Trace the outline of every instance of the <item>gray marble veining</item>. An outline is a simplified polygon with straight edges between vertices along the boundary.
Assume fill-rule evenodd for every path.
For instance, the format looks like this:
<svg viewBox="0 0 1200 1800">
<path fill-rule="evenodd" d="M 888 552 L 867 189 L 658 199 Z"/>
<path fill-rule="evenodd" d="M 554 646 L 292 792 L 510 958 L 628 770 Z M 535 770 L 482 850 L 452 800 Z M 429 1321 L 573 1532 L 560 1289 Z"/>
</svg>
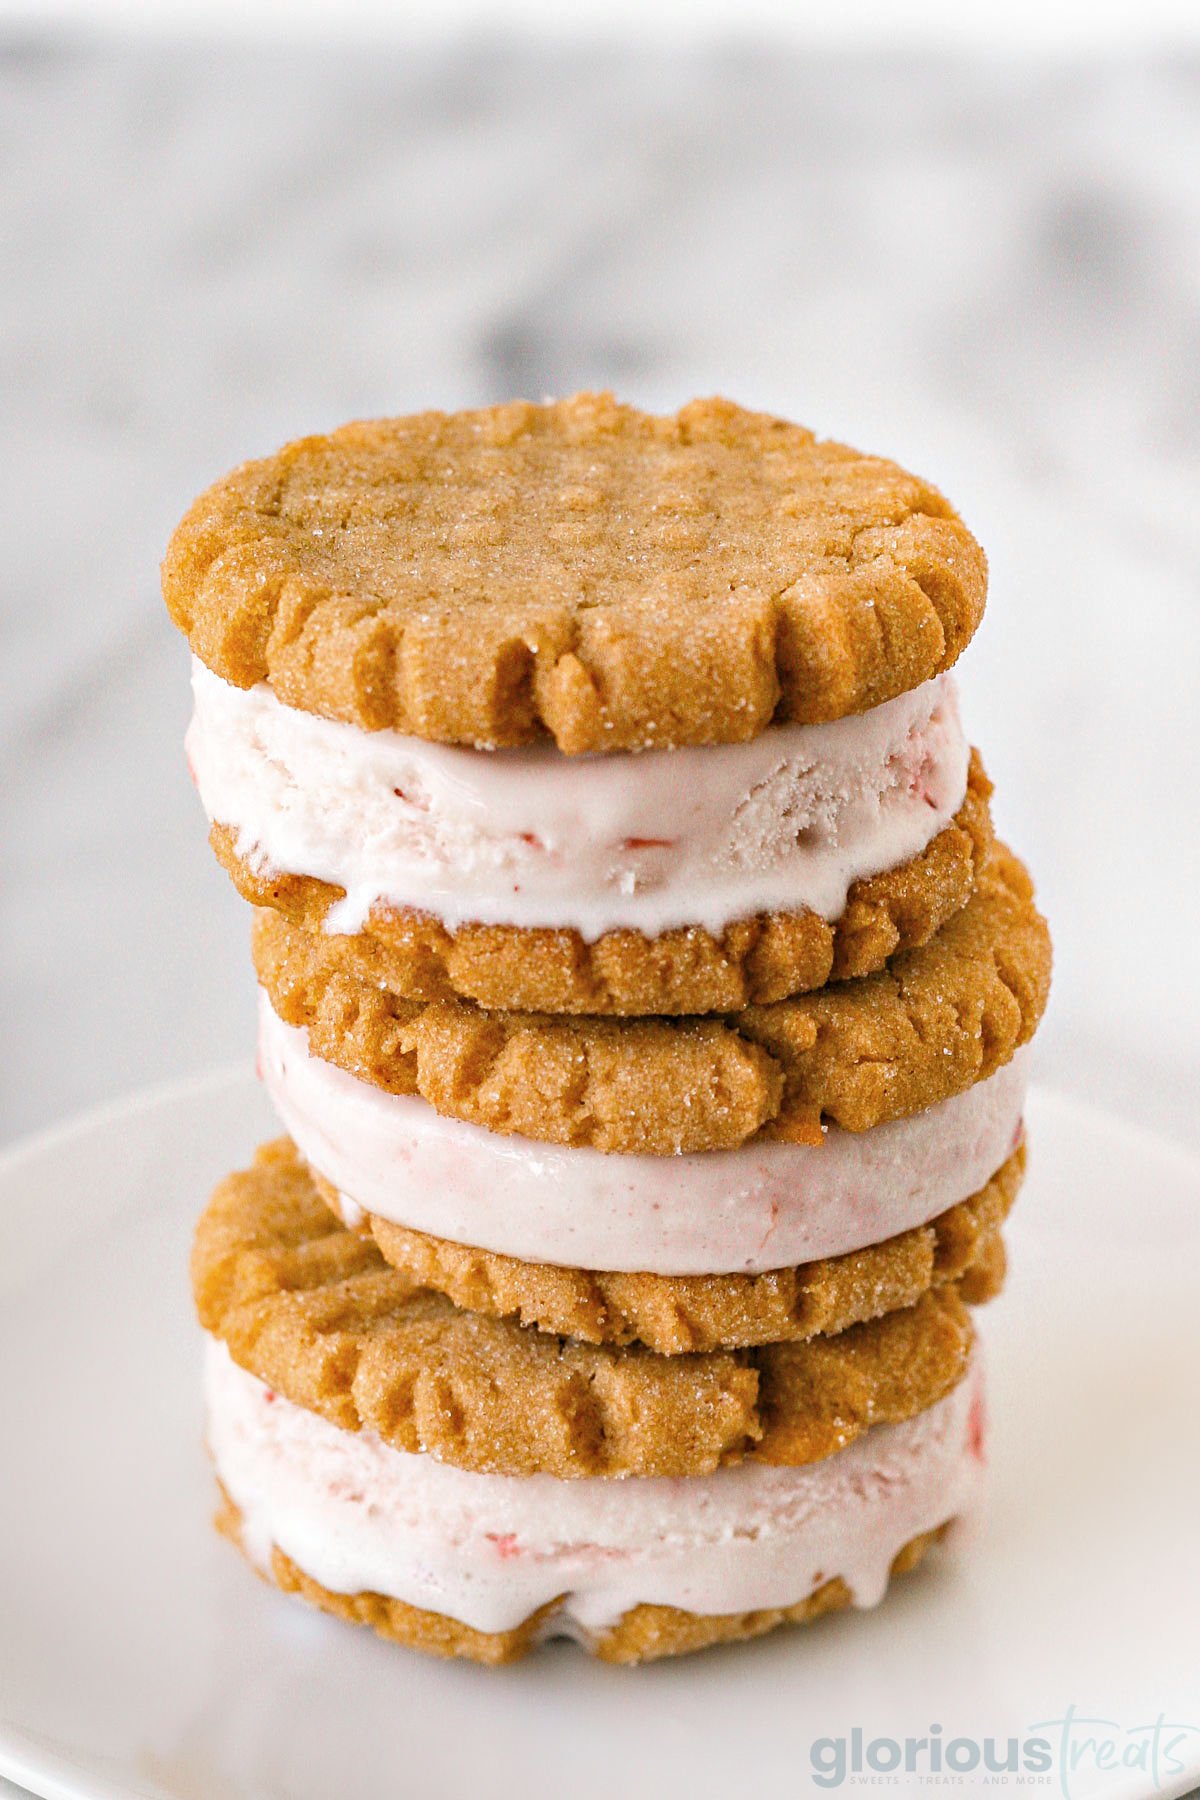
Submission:
<svg viewBox="0 0 1200 1800">
<path fill-rule="evenodd" d="M 607 385 L 649 405 L 720 389 L 909 462 L 948 490 L 991 551 L 993 607 L 962 672 L 968 720 L 998 783 L 997 816 L 1036 869 L 1059 944 L 1058 986 L 1040 1069 L 1050 1080 L 1200 1139 L 1193 1071 L 1199 990 L 1196 707 L 1200 652 L 1197 425 L 1200 414 L 1200 65 L 1194 60 L 1052 63 L 815 56 L 768 47 L 658 55 L 487 42 L 417 53 L 126 48 L 14 38 L 0 56 L 1 379 L 5 396 L 0 934 L 6 1024 L 0 1131 L 11 1136 L 144 1082 L 249 1053 L 253 1014 L 243 909 L 211 861 L 179 747 L 187 710 L 186 657 L 157 599 L 156 563 L 173 523 L 197 489 L 234 461 L 349 416 Z"/>
</svg>

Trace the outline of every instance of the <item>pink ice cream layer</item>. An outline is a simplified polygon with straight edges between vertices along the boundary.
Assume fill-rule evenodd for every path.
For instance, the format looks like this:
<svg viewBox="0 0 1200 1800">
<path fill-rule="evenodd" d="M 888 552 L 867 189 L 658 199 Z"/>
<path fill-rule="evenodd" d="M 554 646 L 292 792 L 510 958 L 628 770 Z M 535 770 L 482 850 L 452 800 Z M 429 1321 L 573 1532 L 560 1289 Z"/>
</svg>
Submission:
<svg viewBox="0 0 1200 1800">
<path fill-rule="evenodd" d="M 387 730 L 370 732 L 283 705 L 265 683 L 242 691 L 194 663 L 194 712 L 187 739 L 189 762 L 207 815 L 234 832 L 238 853 L 260 872 L 314 877 L 347 890 L 325 919 L 329 931 L 359 931 L 374 905 L 429 912 L 454 929 L 465 922 L 575 928 L 589 941 L 620 927 L 651 934 L 695 924 L 717 935 L 732 921 L 769 911 L 811 909 L 828 920 L 841 916 L 851 882 L 901 865 L 922 852 L 963 804 L 969 756 L 951 679 L 944 675 L 867 712 L 829 724 L 773 727 L 747 743 L 569 758 L 552 746 L 490 751 L 443 746 Z"/>
<path fill-rule="evenodd" d="M 990 1078 L 927 1110 L 855 1135 L 831 1126 L 818 1146 L 766 1141 L 731 1150 L 671 1157 L 611 1154 L 497 1134 L 440 1114 L 419 1097 L 398 1096 L 359 1080 L 309 1052 L 305 1031 L 285 1025 L 260 993 L 259 1069 L 277 1112 L 305 1159 L 340 1193 L 343 1218 L 355 1225 L 368 1212 L 403 1226 L 520 1259 L 596 1270 L 641 1271 L 669 1275 L 763 1272 L 857 1250 L 927 1221 L 982 1188 L 1020 1142 L 1029 1053 L 1025 1048 Z"/>
<path fill-rule="evenodd" d="M 923 1413 L 900 1424 L 877 1427 L 825 1460 L 794 1469 L 747 1462 L 691 1478 L 567 1478 L 481 1474 L 394 1449 L 369 1432 L 349 1433 L 275 1393 L 233 1363 L 222 1345 L 210 1339 L 207 1360 L 208 1439 L 217 1473 L 242 1515 L 245 1551 L 264 1571 L 276 1546 L 314 1580 L 335 1593 L 375 1592 L 489 1632 L 509 1630 L 558 1597 L 561 1604 L 547 1635 L 589 1636 L 610 1627 L 638 1603 L 669 1605 L 698 1614 L 724 1614 L 796 1604 L 835 1576 L 845 1581 L 857 1606 L 874 1606 L 885 1592 L 891 1561 L 904 1544 L 969 1509 L 983 1477 L 984 1400 L 978 1350 L 957 1388 Z"/>
</svg>

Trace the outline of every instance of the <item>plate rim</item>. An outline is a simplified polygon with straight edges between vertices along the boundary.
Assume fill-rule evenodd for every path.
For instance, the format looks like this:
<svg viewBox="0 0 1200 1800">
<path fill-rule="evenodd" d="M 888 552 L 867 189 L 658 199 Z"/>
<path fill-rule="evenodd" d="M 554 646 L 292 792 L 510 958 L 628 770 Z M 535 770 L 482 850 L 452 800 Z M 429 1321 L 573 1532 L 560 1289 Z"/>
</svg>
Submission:
<svg viewBox="0 0 1200 1800">
<path fill-rule="evenodd" d="M 0 1209 L 5 1209 L 7 1184 L 40 1160 L 124 1121 L 225 1092 L 253 1092 L 256 1074 L 251 1059 L 240 1059 L 149 1085 L 92 1106 L 0 1148 Z M 144 1785 L 131 1769 L 116 1778 L 80 1764 L 79 1753 L 42 1741 L 11 1717 L 0 1714 L 0 1775 L 42 1800 L 156 1800 L 165 1790 Z M 1035 1106 L 1048 1104 L 1070 1130 L 1088 1129 L 1096 1123 L 1122 1137 L 1134 1153 L 1142 1146 L 1174 1165 L 1185 1179 L 1200 1180 L 1200 1149 L 1122 1112 L 1109 1112 L 1066 1090 L 1034 1081 L 1029 1092 Z M 1105 1790 L 1104 1800 L 1180 1800 L 1200 1790 L 1200 1751 L 1194 1764 L 1176 1781 L 1154 1790 L 1134 1784 Z M 81 1217 L 78 1230 L 87 1228 Z"/>
</svg>

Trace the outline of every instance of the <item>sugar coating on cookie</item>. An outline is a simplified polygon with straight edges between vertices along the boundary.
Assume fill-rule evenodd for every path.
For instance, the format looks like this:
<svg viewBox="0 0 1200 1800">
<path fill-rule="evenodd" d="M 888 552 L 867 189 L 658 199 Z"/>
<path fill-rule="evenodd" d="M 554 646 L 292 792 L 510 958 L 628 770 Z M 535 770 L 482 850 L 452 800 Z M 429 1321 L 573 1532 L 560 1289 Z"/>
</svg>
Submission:
<svg viewBox="0 0 1200 1800">
<path fill-rule="evenodd" d="M 932 1106 L 987 1078 L 1032 1037 L 1047 999 L 1051 960 L 1049 938 L 1023 864 L 998 843 L 987 858 L 970 901 L 926 944 L 897 956 L 877 974 L 719 1018 L 584 1018 L 485 1011 L 461 1001 L 422 1005 L 391 993 L 383 980 L 363 976 L 345 947 L 357 942 L 292 925 L 271 909 L 256 914 L 252 949 L 260 982 L 283 1021 L 307 1029 L 310 1049 L 357 1077 L 399 1094 L 419 1094 L 439 1111 L 500 1134 L 615 1153 L 671 1156 L 736 1148 L 757 1137 L 816 1143 L 829 1122 L 856 1133 Z"/>
<path fill-rule="evenodd" d="M 839 918 L 828 922 L 811 910 L 755 914 L 729 924 L 717 936 L 694 924 L 652 936 L 621 927 L 588 942 L 576 928 L 465 924 L 453 932 L 433 913 L 374 906 L 359 933 L 335 935 L 345 965 L 402 998 L 424 1001 L 468 998 L 490 1010 L 540 1011 L 625 1016 L 663 1016 L 735 1011 L 749 1004 L 767 1004 L 838 981 L 878 972 L 893 954 L 925 944 L 968 901 L 994 843 L 989 802 L 991 786 L 977 753 L 972 752 L 964 803 L 917 857 L 851 883 Z M 294 923 L 327 933 L 346 890 L 312 876 L 284 874 L 256 854 L 239 852 L 237 832 L 214 821 L 209 842 L 244 898 L 257 908 L 270 907 Z"/>
<path fill-rule="evenodd" d="M 537 1638 L 571 1635 L 596 1648 L 640 1607 L 721 1619 L 796 1609 L 834 1580 L 856 1606 L 874 1606 L 883 1596 L 893 1563 L 905 1546 L 961 1513 L 974 1500 L 983 1464 L 983 1384 L 978 1355 L 949 1394 L 907 1421 L 877 1427 L 822 1461 L 798 1469 L 750 1463 L 687 1479 L 565 1480 L 475 1473 L 393 1448 L 370 1431 L 348 1432 L 289 1400 L 236 1365 L 221 1345 L 210 1340 L 207 1367 L 208 1442 L 221 1484 L 238 1515 L 238 1536 L 247 1555 L 265 1574 L 275 1573 L 277 1553 L 324 1593 L 397 1602 L 494 1639 L 538 1618 Z"/>
<path fill-rule="evenodd" d="M 485 925 L 472 921 L 452 931 L 433 913 L 373 907 L 361 932 L 338 938 L 346 964 L 400 997 L 422 1001 L 468 998 L 489 1009 L 643 1016 L 729 1012 L 879 971 L 893 954 L 926 943 L 969 899 L 993 841 L 989 802 L 991 787 L 977 754 L 972 753 L 964 804 L 920 854 L 893 868 L 852 882 L 840 917 L 829 922 L 810 910 L 756 914 L 732 923 L 715 936 L 696 924 L 653 936 L 621 927 L 588 942 L 575 928 Z M 237 833 L 217 821 L 210 828 L 210 844 L 244 898 L 256 907 L 271 907 L 293 923 L 327 932 L 345 891 L 315 877 L 286 874 L 239 850 Z"/>
<path fill-rule="evenodd" d="M 817 1144 L 759 1141 L 735 1149 L 672 1157 L 620 1155 L 504 1137 L 439 1113 L 420 1097 L 392 1094 L 311 1053 L 304 1030 L 286 1025 L 260 995 L 258 1067 L 276 1112 L 311 1167 L 337 1190 L 348 1223 L 367 1213 L 392 1223 L 521 1259 L 598 1270 L 646 1271 L 664 1275 L 761 1273 L 849 1253 L 924 1223 L 980 1190 L 1020 1143 L 1030 1055 L 1024 1048 L 986 1079 L 935 1106 L 856 1134 L 828 1126 Z"/>
<path fill-rule="evenodd" d="M 992 832 L 989 781 L 960 724 L 952 669 L 983 617 L 984 552 L 938 490 L 894 464 L 716 398 L 662 417 L 586 393 L 570 399 L 354 423 L 237 468 L 199 497 L 174 534 L 163 565 L 163 596 L 193 651 L 194 712 L 186 749 L 216 855 L 255 911 L 260 1073 L 289 1132 L 215 1189 L 194 1236 L 190 1275 L 206 1346 L 207 1438 L 223 1496 L 218 1524 L 269 1581 L 404 1644 L 498 1664 L 562 1634 L 616 1663 L 672 1655 L 878 1601 L 973 1502 L 984 1468 L 984 1377 L 970 1309 L 1001 1290 L 1004 1221 L 1022 1182 L 1028 1046 L 1048 998 L 1051 946 L 1026 870 Z"/>
<path fill-rule="evenodd" d="M 462 1468 L 515 1475 L 543 1473 L 564 1477 L 694 1475 L 743 1459 L 791 1465 L 820 1460 L 873 1426 L 910 1417 L 947 1393 L 964 1375 L 974 1333 L 956 1284 L 932 1288 L 913 1304 L 828 1338 L 668 1357 L 642 1348 L 588 1344 L 521 1327 L 513 1321 L 459 1309 L 388 1265 L 374 1242 L 336 1222 L 289 1142 L 260 1149 L 254 1165 L 219 1184 L 197 1226 L 192 1255 L 193 1290 L 201 1325 L 225 1344 L 236 1362 L 297 1403 L 348 1430 L 371 1430 L 397 1449 L 426 1452 Z"/>
<path fill-rule="evenodd" d="M 1007 1265 L 1001 1227 L 1019 1191 L 1025 1161 L 1023 1145 L 976 1194 L 922 1225 L 856 1252 L 757 1275 L 662 1276 L 644 1272 L 608 1272 L 527 1262 L 416 1232 L 368 1214 L 356 1228 L 370 1233 L 390 1264 L 412 1279 L 441 1292 L 460 1307 L 513 1319 L 538 1329 L 599 1344 L 641 1344 L 666 1355 L 755 1346 L 839 1334 L 860 1323 L 915 1304 L 932 1288 L 953 1282 L 961 1299 L 973 1307 L 988 1302 L 1003 1289 Z M 317 1178 L 318 1189 L 337 1217 L 343 1216 L 339 1195 Z"/>
<path fill-rule="evenodd" d="M 894 464 L 825 440 L 794 424 L 717 399 L 697 401 L 663 418 L 587 393 L 568 400 L 365 422 L 299 441 L 234 471 L 199 498 L 173 535 L 162 570 L 170 614 L 209 669 L 240 688 L 267 681 L 286 704 L 373 730 L 389 727 L 435 741 L 491 747 L 527 744 L 547 734 L 567 753 L 748 741 L 774 722 L 828 721 L 884 703 L 951 667 L 971 637 L 984 611 L 987 565 L 978 544 L 939 492 Z"/>
</svg>

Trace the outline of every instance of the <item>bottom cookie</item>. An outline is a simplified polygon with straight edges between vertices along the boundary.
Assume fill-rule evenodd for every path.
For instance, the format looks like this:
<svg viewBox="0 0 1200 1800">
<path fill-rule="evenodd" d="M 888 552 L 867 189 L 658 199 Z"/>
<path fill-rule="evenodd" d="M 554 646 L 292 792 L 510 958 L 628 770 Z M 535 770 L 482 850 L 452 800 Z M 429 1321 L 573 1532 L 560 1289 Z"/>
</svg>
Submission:
<svg viewBox="0 0 1200 1800">
<path fill-rule="evenodd" d="M 550 1637 L 571 1636 L 605 1661 L 633 1663 L 750 1637 L 851 1605 L 872 1606 L 882 1598 L 892 1575 L 911 1568 L 976 1494 L 983 1465 L 983 1378 L 977 1356 L 959 1386 L 925 1412 L 899 1425 L 879 1427 L 822 1462 L 797 1469 L 745 1464 L 703 1477 L 566 1480 L 482 1475 L 391 1448 L 368 1432 L 349 1433 L 291 1403 L 236 1366 L 214 1342 L 208 1368 L 209 1441 L 223 1497 L 217 1523 L 265 1578 L 330 1613 L 420 1650 L 493 1664 L 515 1661 Z"/>
<path fill-rule="evenodd" d="M 512 1630 L 490 1633 L 475 1630 L 450 1617 L 369 1592 L 338 1594 L 314 1581 L 278 1548 L 272 1549 L 270 1568 L 256 1571 L 286 1593 L 298 1595 L 313 1606 L 348 1623 L 365 1625 L 389 1641 L 444 1658 L 459 1658 L 494 1667 L 519 1661 L 551 1638 L 570 1635 L 554 1622 L 558 1607 L 553 1601 Z M 601 1661 L 632 1665 L 762 1636 L 781 1626 L 804 1624 L 853 1605 L 853 1596 L 840 1576 L 826 1582 L 806 1599 L 787 1607 L 721 1615 L 700 1615 L 665 1606 L 640 1605 L 627 1612 L 616 1626 L 586 1641 L 586 1648 Z M 950 1528 L 950 1522 L 911 1539 L 894 1557 L 888 1574 L 892 1577 L 911 1571 Z M 241 1513 L 222 1489 L 215 1527 L 245 1553 Z"/>
</svg>

